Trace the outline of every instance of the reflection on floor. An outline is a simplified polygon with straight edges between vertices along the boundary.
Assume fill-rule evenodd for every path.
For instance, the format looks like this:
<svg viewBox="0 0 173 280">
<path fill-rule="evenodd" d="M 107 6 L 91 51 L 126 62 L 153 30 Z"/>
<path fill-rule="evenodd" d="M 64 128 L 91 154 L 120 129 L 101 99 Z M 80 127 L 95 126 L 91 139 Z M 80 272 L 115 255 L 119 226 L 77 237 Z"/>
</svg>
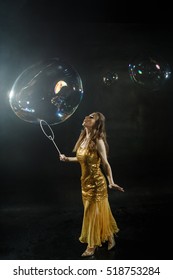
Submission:
<svg viewBox="0 0 173 280">
<path fill-rule="evenodd" d="M 65 206 L 66 197 L 61 205 L 46 203 L 38 205 L 34 204 L 17 205 L 6 206 L 2 207 L 0 214 L 1 221 L 0 242 L 1 249 L 0 252 L 0 260 L 6 260 L 77 260 L 83 259 L 81 255 L 87 245 L 79 243 L 78 238 L 81 230 L 82 214 L 82 205 L 75 202 L 73 204 L 68 202 Z M 110 196 L 110 202 L 111 208 L 120 229 L 116 242 L 116 246 L 110 251 L 107 250 L 107 243 L 103 244 L 90 259 L 105 259 L 109 260 L 124 259 L 169 259 L 168 247 L 171 251 L 172 241 L 171 225 L 173 216 L 172 212 L 172 202 L 173 194 L 169 194 L 163 193 L 151 195 L 151 193 L 146 193 L 140 196 L 134 192 L 130 194 L 119 194 L 115 193 Z"/>
</svg>

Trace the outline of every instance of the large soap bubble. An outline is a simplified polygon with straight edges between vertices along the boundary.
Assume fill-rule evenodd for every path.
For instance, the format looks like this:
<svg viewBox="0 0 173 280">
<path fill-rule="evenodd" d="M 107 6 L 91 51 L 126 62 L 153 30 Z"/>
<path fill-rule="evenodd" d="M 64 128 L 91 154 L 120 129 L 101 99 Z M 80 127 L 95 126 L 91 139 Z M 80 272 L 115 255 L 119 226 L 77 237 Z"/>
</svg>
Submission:
<svg viewBox="0 0 173 280">
<path fill-rule="evenodd" d="M 170 77 L 171 73 L 170 67 L 169 67 L 168 63 L 165 62 L 163 58 L 155 56 L 142 55 L 134 58 L 128 67 L 131 80 L 137 85 L 144 88 L 152 91 L 159 90 L 166 82 Z"/>
<path fill-rule="evenodd" d="M 53 58 L 46 61 L 38 63 L 29 67 L 21 73 L 14 83 L 9 96 L 9 100 L 11 107 L 16 115 L 23 120 L 29 122 L 39 124 L 41 119 L 52 125 L 60 123 L 68 119 L 77 109 L 83 97 L 83 90 L 82 81 L 77 71 L 70 65 L 64 61 L 58 58 Z"/>
</svg>

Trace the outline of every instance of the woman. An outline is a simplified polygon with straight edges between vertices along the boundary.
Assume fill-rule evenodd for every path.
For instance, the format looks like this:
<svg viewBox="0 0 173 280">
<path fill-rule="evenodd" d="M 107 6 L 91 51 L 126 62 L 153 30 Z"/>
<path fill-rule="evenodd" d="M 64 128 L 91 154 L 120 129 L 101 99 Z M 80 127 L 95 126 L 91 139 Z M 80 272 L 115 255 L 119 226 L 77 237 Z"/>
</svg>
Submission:
<svg viewBox="0 0 173 280">
<path fill-rule="evenodd" d="M 76 152 L 76 157 L 67 157 L 64 155 L 60 155 L 60 160 L 64 161 L 73 162 L 77 161 L 80 163 L 82 176 L 81 177 L 82 197 L 84 208 L 83 223 L 81 233 L 79 240 L 83 243 L 87 243 L 87 247 L 82 256 L 90 256 L 94 255 L 96 247 L 102 246 L 102 243 L 108 241 L 108 250 L 111 250 L 115 245 L 115 240 L 114 236 L 119 230 L 111 211 L 108 199 L 107 182 L 108 180 L 109 187 L 124 192 L 123 188 L 114 183 L 111 168 L 107 158 L 108 150 L 108 144 L 106 139 L 105 122 L 105 118 L 103 114 L 99 112 L 95 112 L 85 117 L 83 123 L 83 129 L 75 146 L 73 151 Z M 104 168 L 102 173 L 101 166 Z"/>
</svg>

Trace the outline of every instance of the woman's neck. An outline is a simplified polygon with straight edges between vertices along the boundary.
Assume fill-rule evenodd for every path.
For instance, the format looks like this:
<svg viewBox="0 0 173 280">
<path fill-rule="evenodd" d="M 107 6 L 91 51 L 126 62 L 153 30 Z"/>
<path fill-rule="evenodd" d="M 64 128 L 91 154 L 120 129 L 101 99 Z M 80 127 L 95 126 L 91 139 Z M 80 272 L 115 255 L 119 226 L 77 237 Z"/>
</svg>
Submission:
<svg viewBox="0 0 173 280">
<path fill-rule="evenodd" d="M 86 138 L 89 138 L 91 134 L 91 130 L 88 130 L 86 127 Z"/>
</svg>

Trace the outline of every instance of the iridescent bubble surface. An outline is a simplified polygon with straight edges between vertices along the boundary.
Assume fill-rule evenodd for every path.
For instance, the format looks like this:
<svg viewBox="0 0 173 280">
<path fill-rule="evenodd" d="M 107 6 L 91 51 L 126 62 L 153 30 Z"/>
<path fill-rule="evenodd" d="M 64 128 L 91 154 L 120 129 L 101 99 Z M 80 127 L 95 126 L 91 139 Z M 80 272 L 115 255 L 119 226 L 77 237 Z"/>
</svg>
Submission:
<svg viewBox="0 0 173 280">
<path fill-rule="evenodd" d="M 103 81 L 105 85 L 110 86 L 115 83 L 115 81 L 119 80 L 118 79 L 118 74 L 117 74 L 114 72 L 107 72 L 103 77 Z"/>
<path fill-rule="evenodd" d="M 137 85 L 144 88 L 152 91 L 155 90 L 159 90 L 167 81 L 170 78 L 171 74 L 171 70 L 169 64 L 165 62 L 163 58 L 155 56 L 141 55 L 142 56 L 135 57 L 129 65 L 128 68 L 130 77 L 133 82 Z"/>
<path fill-rule="evenodd" d="M 21 73 L 14 83 L 9 96 L 10 105 L 15 114 L 21 119 L 28 122 L 39 124 L 41 119 L 52 125 L 60 123 L 68 119 L 77 109 L 83 97 L 83 87 L 81 77 L 73 66 L 58 58 L 53 58 L 46 61 L 37 63 L 29 67 Z"/>
</svg>

